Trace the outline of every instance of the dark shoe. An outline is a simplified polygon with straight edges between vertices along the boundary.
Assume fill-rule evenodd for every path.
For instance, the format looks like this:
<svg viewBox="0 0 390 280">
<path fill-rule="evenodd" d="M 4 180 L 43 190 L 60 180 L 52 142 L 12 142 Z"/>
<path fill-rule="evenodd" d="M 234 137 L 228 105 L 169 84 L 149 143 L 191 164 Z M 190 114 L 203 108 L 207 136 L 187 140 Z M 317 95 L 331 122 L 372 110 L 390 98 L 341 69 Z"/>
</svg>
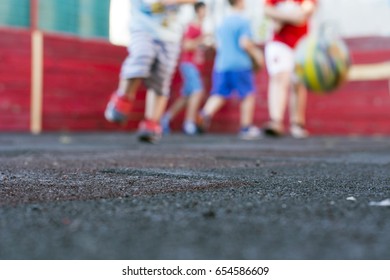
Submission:
<svg viewBox="0 0 390 280">
<path fill-rule="evenodd" d="M 204 112 L 200 112 L 197 117 L 196 121 L 197 133 L 202 134 L 206 132 L 209 128 L 211 123 L 211 118 L 203 113 Z"/>
<path fill-rule="evenodd" d="M 282 124 L 275 122 L 271 121 L 267 123 L 266 123 L 264 127 L 263 126 L 263 131 L 266 136 L 275 137 L 280 137 L 284 135 L 284 129 Z"/>
</svg>

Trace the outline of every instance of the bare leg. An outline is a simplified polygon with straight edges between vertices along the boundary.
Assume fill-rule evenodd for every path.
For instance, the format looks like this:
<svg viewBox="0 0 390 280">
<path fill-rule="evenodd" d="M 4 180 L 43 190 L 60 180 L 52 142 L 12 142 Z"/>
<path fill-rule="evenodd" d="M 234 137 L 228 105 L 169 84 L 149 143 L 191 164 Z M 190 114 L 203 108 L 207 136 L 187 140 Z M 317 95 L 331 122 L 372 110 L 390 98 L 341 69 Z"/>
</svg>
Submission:
<svg viewBox="0 0 390 280">
<path fill-rule="evenodd" d="M 225 104 L 225 100 L 222 96 L 216 95 L 211 95 L 213 96 L 209 97 L 205 105 L 202 110 L 204 114 L 210 117 L 212 117 L 216 112 L 220 110 L 221 107 Z"/>
<path fill-rule="evenodd" d="M 191 95 L 188 100 L 187 110 L 186 112 L 185 121 L 191 122 L 195 122 L 197 114 L 203 98 L 203 91 L 198 91 L 200 92 L 196 92 Z"/>
<path fill-rule="evenodd" d="M 153 117 L 154 112 L 155 108 L 156 96 L 155 91 L 151 89 L 148 89 L 146 94 L 145 105 L 145 119 L 152 119 Z"/>
<path fill-rule="evenodd" d="M 119 84 L 118 91 L 119 95 L 123 95 L 127 97 L 128 99 L 133 100 L 134 100 L 138 89 L 143 79 L 141 78 L 133 78 L 135 79 L 121 80 Z"/>
<path fill-rule="evenodd" d="M 290 132 L 293 137 L 299 139 L 308 137 L 309 133 L 305 128 L 305 116 L 307 96 L 307 91 L 305 87 L 301 84 L 295 84 L 294 87 L 294 91 L 291 97 L 290 108 Z"/>
<path fill-rule="evenodd" d="M 240 116 L 241 114 L 240 124 L 242 128 L 251 126 L 253 123 L 255 104 L 255 97 L 252 93 L 246 97 L 242 101 L 240 105 Z"/>
<path fill-rule="evenodd" d="M 172 119 L 184 108 L 188 101 L 188 98 L 183 96 L 182 96 L 175 100 L 175 101 L 168 110 L 167 113 L 169 116 L 170 121 Z"/>
<path fill-rule="evenodd" d="M 154 94 L 154 102 L 153 106 L 154 110 L 151 112 L 150 116 L 146 116 L 144 117 L 149 117 L 148 119 L 159 123 L 161 118 L 165 111 L 169 100 L 168 96 L 166 96 Z"/>
<path fill-rule="evenodd" d="M 157 122 L 160 122 L 160 120 L 165 111 L 168 101 L 169 98 L 166 96 L 157 95 L 154 90 L 150 89 L 148 89 L 146 97 L 145 112 L 145 119 L 150 120 Z"/>
<path fill-rule="evenodd" d="M 306 121 L 305 114 L 306 110 L 307 98 L 307 91 L 303 84 L 294 84 L 294 89 L 293 93 L 291 97 L 290 108 L 290 121 L 292 124 L 296 124 L 304 126 Z"/>
<path fill-rule="evenodd" d="M 269 113 L 271 121 L 278 123 L 278 124 L 282 124 L 287 104 L 288 93 L 290 88 L 291 80 L 291 74 L 288 72 L 282 72 L 284 73 L 279 73 L 271 77 L 270 78 L 268 90 L 268 101 Z"/>
</svg>

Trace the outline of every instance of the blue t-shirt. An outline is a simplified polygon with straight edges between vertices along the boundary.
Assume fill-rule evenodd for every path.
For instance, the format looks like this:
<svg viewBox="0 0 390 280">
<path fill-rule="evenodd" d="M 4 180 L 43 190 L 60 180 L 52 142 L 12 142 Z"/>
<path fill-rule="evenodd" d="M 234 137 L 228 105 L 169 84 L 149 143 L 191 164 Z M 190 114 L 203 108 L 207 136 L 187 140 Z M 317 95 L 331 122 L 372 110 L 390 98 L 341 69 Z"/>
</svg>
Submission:
<svg viewBox="0 0 390 280">
<path fill-rule="evenodd" d="M 182 35 L 181 28 L 174 16 L 177 11 L 177 6 L 163 6 L 159 0 L 130 0 L 132 13 L 131 12 L 130 29 L 132 31 L 143 31 L 148 33 L 156 39 L 164 41 L 179 42 Z"/>
<path fill-rule="evenodd" d="M 249 55 L 240 45 L 240 38 L 246 37 L 252 40 L 252 34 L 249 20 L 245 18 L 242 14 L 236 12 L 225 18 L 221 24 L 217 29 L 216 33 L 217 47 L 216 60 L 215 58 L 214 70 L 218 72 L 229 71 L 243 71 L 252 69 L 252 63 Z"/>
</svg>

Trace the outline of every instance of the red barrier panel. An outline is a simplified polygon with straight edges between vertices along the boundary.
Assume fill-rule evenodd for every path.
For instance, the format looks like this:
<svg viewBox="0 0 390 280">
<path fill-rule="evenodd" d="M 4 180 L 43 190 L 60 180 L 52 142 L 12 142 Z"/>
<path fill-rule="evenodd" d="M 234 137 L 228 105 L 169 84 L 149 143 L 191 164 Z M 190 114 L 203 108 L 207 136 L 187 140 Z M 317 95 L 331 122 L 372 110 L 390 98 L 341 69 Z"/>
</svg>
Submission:
<svg viewBox="0 0 390 280">
<path fill-rule="evenodd" d="M 111 92 L 116 88 L 121 63 L 127 54 L 126 48 L 115 46 L 103 40 L 83 40 L 75 37 L 44 34 L 44 42 L 43 121 L 42 126 L 44 131 L 64 131 L 131 130 L 135 129 L 139 120 L 143 118 L 145 89 L 142 89 L 137 99 L 129 124 L 123 128 L 106 122 L 102 114 Z M 310 95 L 308 105 L 308 128 L 314 134 L 359 135 L 390 134 L 390 97 L 388 80 L 368 81 L 350 82 L 329 96 Z M 31 43 L 29 32 L 15 29 L 0 29 L 0 111 L 0 131 L 29 131 L 30 109 Z M 390 60 L 390 38 L 359 38 L 348 40 L 354 62 L 358 64 L 363 63 L 372 63 Z M 216 115 L 211 128 L 212 132 L 236 132 L 238 128 L 239 104 L 238 99 L 233 99 Z M 255 124 L 261 126 L 267 119 L 267 76 L 265 70 L 256 77 L 257 93 Z M 213 54 L 208 52 L 208 62 L 203 71 L 207 88 L 210 89 Z M 172 100 L 179 95 L 181 84 L 180 74 L 176 73 L 172 87 Z M 173 129 L 180 130 L 183 114 L 180 114 L 173 124 Z"/>
<path fill-rule="evenodd" d="M 31 69 L 30 65 L 31 53 L 31 45 L 30 34 L 28 31 L 15 29 L 0 29 L 0 131 L 28 131 L 30 123 L 30 84 Z"/>
</svg>

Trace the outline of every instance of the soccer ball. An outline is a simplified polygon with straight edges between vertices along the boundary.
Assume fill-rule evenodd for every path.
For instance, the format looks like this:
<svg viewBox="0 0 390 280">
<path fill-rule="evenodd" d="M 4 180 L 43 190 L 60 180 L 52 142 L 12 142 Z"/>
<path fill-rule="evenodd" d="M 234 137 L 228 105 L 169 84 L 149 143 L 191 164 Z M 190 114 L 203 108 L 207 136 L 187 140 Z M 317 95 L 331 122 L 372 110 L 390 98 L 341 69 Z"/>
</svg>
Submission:
<svg viewBox="0 0 390 280">
<path fill-rule="evenodd" d="M 347 80 L 347 76 L 351 63 L 350 55 L 346 45 L 340 38 L 329 38 L 311 35 L 310 35 L 303 38 L 297 45 L 295 57 L 296 73 L 299 79 L 311 92 L 318 93 L 328 93 L 335 90 Z"/>
</svg>

